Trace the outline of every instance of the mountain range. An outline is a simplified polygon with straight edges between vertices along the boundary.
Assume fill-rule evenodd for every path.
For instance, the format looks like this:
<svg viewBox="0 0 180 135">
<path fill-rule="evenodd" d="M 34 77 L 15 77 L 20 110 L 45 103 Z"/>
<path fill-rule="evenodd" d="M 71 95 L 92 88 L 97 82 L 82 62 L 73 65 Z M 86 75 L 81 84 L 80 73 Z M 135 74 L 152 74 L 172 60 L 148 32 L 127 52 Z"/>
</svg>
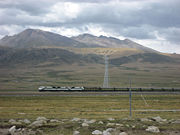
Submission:
<svg viewBox="0 0 180 135">
<path fill-rule="evenodd" d="M 0 40 L 0 45 L 8 47 L 25 48 L 34 48 L 43 46 L 47 46 L 68 47 L 87 47 L 86 44 L 82 43 L 79 42 L 70 38 L 57 34 L 40 30 L 36 29 L 27 29 L 20 33 L 13 36 L 6 36 Z"/>
<path fill-rule="evenodd" d="M 179 87 L 179 81 L 180 55 L 176 54 L 165 54 L 146 47 L 128 39 L 122 40 L 112 37 L 98 36 L 100 37 L 88 34 L 84 34 L 74 37 L 68 37 L 45 31 L 34 29 L 27 29 L 20 33 L 12 36 L 6 36 L 0 40 L 0 85 L 1 83 L 0 90 L 36 90 L 40 86 L 78 86 L 99 87 L 103 85 L 104 69 L 104 55 L 109 56 L 109 66 L 110 86 L 115 87 L 127 87 L 127 78 L 131 77 L 135 80 L 134 85 L 138 87 L 147 87 L 150 83 L 155 87 L 165 87 L 163 86 L 172 87 Z"/>
<path fill-rule="evenodd" d="M 112 37 L 99 36 L 99 37 L 88 34 L 84 34 L 74 37 L 68 38 L 68 37 L 57 34 L 50 32 L 40 30 L 36 29 L 27 29 L 22 32 L 13 36 L 6 36 L 0 40 L 0 45 L 3 46 L 9 47 L 24 48 L 28 48 L 47 47 L 65 47 L 84 48 L 91 48 L 95 47 L 104 48 L 135 48 L 141 50 L 150 52 L 154 52 L 155 50 L 145 47 L 128 39 L 122 40 Z"/>
<path fill-rule="evenodd" d="M 103 63 L 103 58 L 102 54 L 105 55 L 110 55 L 110 63 L 114 65 L 121 65 L 127 63 L 139 61 L 144 62 L 158 63 L 165 62 L 172 62 L 176 61 L 173 57 L 167 56 L 152 49 L 143 46 L 139 44 L 128 39 L 122 40 L 112 37 L 100 36 L 98 37 L 93 35 L 87 34 L 83 34 L 75 37 L 71 37 L 71 38 L 50 32 L 40 30 L 36 29 L 27 29 L 22 32 L 18 34 L 11 36 L 6 36 L 0 40 L 0 60 L 1 66 L 6 65 L 13 65 L 26 63 L 27 64 L 35 64 L 49 61 L 62 64 L 63 63 L 69 64 L 74 63 L 88 63 L 88 61 L 94 63 Z M 102 53 L 95 53 L 100 52 Z"/>
</svg>

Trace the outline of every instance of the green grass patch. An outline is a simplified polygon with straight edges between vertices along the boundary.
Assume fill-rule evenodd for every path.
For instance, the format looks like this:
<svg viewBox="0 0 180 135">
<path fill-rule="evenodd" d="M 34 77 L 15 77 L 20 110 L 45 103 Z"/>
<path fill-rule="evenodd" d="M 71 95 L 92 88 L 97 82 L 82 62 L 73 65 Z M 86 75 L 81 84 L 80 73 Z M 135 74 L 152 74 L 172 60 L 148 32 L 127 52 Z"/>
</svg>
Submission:
<svg viewBox="0 0 180 135">
<path fill-rule="evenodd" d="M 101 96 L 79 97 L 73 97 L 53 96 L 21 97 L 0 97 L 0 119 L 7 118 L 5 119 L 16 118 L 28 118 L 33 119 L 39 116 L 44 116 L 48 118 L 60 118 L 58 119 L 78 117 L 83 118 L 88 118 L 103 119 L 111 117 L 116 118 L 122 118 L 130 116 L 128 111 L 129 107 L 129 99 L 127 95 L 122 95 L 120 96 Z M 139 95 L 133 95 L 132 102 L 133 117 L 136 118 L 152 116 L 156 116 L 158 115 L 162 117 L 171 118 L 180 118 L 180 112 L 172 111 L 165 111 L 167 112 L 160 111 L 141 111 L 147 109 L 168 110 L 173 110 L 180 109 L 180 95 L 164 95 L 156 96 L 148 95 L 144 97 L 148 105 L 144 103 L 143 98 Z M 138 112 L 137 110 L 142 110 Z"/>
</svg>

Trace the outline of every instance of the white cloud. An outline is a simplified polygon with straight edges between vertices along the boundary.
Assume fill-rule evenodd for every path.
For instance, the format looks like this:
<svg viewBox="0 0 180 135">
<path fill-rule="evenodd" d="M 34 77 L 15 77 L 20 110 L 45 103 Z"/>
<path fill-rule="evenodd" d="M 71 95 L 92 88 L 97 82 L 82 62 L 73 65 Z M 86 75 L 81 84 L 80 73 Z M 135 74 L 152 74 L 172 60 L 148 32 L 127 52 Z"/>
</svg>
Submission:
<svg viewBox="0 0 180 135">
<path fill-rule="evenodd" d="M 145 46 L 156 50 L 161 52 L 168 53 L 179 53 L 180 55 L 180 45 L 176 44 L 173 44 L 166 40 L 140 40 L 134 39 L 135 42 L 136 40 L 136 42 Z"/>
<path fill-rule="evenodd" d="M 19 32 L 20 32 L 24 30 L 24 27 L 16 25 L 2 25 L 0 28 L 0 39 L 4 37 L 6 35 L 12 36 L 13 35 L 18 33 Z"/>
<path fill-rule="evenodd" d="M 80 11 L 80 6 L 78 4 L 70 2 L 64 2 L 66 3 L 59 2 L 52 6 L 50 12 L 46 14 L 43 18 L 43 22 L 47 23 L 46 22 L 64 23 L 69 20 L 72 19 L 76 18 L 78 14 Z"/>
</svg>

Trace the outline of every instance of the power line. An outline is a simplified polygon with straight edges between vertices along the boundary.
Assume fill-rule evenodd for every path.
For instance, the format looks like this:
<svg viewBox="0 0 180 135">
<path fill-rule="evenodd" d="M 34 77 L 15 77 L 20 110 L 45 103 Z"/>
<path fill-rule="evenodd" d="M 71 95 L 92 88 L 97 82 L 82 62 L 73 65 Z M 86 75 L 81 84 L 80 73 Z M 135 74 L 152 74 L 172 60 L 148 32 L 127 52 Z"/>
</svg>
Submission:
<svg viewBox="0 0 180 135">
<path fill-rule="evenodd" d="M 130 111 L 129 115 L 131 119 L 132 117 L 132 104 L 131 106 L 132 100 L 132 95 L 131 88 L 132 82 L 130 77 L 129 82 L 130 87 L 129 90 L 129 113 Z"/>
<path fill-rule="evenodd" d="M 108 75 L 109 77 L 108 70 L 108 58 L 105 54 L 105 68 L 104 79 L 103 88 L 109 88 L 109 78 Z"/>
</svg>

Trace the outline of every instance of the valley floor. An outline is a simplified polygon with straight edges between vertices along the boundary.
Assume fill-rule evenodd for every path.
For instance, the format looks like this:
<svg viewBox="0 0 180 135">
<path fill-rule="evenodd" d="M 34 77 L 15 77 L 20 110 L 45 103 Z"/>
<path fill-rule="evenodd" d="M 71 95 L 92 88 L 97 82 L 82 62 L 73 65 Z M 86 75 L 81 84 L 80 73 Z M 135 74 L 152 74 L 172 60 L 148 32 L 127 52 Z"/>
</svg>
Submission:
<svg viewBox="0 0 180 135">
<path fill-rule="evenodd" d="M 0 68 L 0 84 L 1 82 L 0 90 L 28 90 L 32 90 L 37 91 L 39 86 L 77 86 L 98 87 L 102 87 L 104 78 L 104 64 L 96 64 L 80 65 L 76 64 L 68 65 L 52 65 L 48 66 L 47 62 L 46 65 L 29 66 L 17 67 L 12 67 Z M 129 87 L 129 80 L 131 77 L 132 83 L 132 87 L 161 87 L 159 88 L 165 87 L 176 88 L 180 87 L 180 71 L 179 73 L 180 65 L 178 64 L 172 65 L 166 64 L 134 63 L 125 64 L 120 66 L 115 66 L 109 65 L 109 87 Z"/>
</svg>

